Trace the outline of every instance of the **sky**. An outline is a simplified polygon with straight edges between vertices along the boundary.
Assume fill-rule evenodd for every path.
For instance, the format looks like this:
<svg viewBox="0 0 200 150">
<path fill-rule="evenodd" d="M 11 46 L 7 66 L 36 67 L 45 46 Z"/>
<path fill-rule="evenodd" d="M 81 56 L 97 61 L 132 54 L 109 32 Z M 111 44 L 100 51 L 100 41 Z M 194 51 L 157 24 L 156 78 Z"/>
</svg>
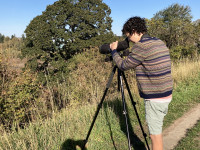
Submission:
<svg viewBox="0 0 200 150">
<path fill-rule="evenodd" d="M 200 0 L 103 0 L 103 2 L 107 4 L 111 8 L 111 13 L 110 17 L 111 17 L 113 21 L 112 26 L 112 31 L 117 35 L 121 35 L 121 30 L 125 21 L 129 18 L 133 16 L 139 16 L 144 18 L 151 19 L 157 12 L 166 8 L 173 4 L 177 3 L 181 5 L 188 6 L 191 8 L 191 15 L 193 16 L 192 21 L 200 19 Z M 0 33 L 6 36 L 14 35 L 20 38 L 24 32 L 24 31 L 29 24 L 31 20 L 35 17 L 42 14 L 43 11 L 45 11 L 47 6 L 53 4 L 56 0 L 0 0 Z"/>
</svg>

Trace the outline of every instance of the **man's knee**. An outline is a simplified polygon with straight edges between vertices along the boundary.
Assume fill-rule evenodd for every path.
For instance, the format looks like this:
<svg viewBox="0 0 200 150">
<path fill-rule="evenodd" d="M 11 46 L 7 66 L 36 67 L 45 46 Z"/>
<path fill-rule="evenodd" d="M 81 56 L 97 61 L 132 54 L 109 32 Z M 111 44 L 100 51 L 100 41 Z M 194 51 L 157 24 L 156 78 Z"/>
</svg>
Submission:
<svg viewBox="0 0 200 150">
<path fill-rule="evenodd" d="M 152 134 L 150 135 L 151 139 L 160 140 L 161 139 L 162 141 L 162 134 L 160 134 L 154 135 Z"/>
</svg>

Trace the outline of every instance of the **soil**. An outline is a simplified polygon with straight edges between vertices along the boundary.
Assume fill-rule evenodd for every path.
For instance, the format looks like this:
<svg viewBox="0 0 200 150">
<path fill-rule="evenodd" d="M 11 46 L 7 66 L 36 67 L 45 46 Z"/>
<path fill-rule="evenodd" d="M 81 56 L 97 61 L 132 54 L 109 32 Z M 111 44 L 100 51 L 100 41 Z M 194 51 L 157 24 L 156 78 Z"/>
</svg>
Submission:
<svg viewBox="0 0 200 150">
<path fill-rule="evenodd" d="M 172 150 L 178 143 L 186 134 L 188 129 L 192 128 L 197 122 L 200 118 L 200 102 L 199 104 L 195 106 L 195 107 L 191 109 L 185 114 L 180 118 L 174 121 L 174 123 L 164 130 L 163 133 L 164 150 Z"/>
</svg>

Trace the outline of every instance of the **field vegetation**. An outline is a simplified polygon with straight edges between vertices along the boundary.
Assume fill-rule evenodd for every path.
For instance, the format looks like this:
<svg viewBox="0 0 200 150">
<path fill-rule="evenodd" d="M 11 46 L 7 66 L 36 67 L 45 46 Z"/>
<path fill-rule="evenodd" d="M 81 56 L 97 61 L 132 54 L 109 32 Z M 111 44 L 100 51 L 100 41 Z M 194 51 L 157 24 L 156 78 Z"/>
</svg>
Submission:
<svg viewBox="0 0 200 150">
<path fill-rule="evenodd" d="M 113 66 L 112 62 L 104 62 L 104 56 L 98 53 L 98 49 L 95 49 L 76 55 L 71 62 L 69 76 L 63 76 L 65 82 L 59 84 L 58 82 L 53 85 L 47 84 L 46 87 L 37 81 L 36 75 L 30 71 L 26 70 L 20 73 L 13 78 L 9 79 L 5 84 L 4 91 L 2 93 L 2 98 L 6 96 L 7 100 L 4 107 L 6 111 L 0 115 L 5 119 L 1 126 L 1 138 L 0 147 L 3 149 L 73 149 L 76 145 L 80 145 L 85 137 L 97 107 L 97 105 L 101 98 L 111 71 Z M 106 146 L 109 150 L 115 147 L 122 149 L 127 149 L 127 141 L 124 118 L 122 114 L 122 107 L 121 96 L 117 90 L 117 77 L 115 75 L 104 104 L 93 129 L 88 145 L 88 149 L 102 149 Z M 174 88 L 173 101 L 170 106 L 170 111 L 166 118 L 164 126 L 167 127 L 176 119 L 181 116 L 190 108 L 199 102 L 200 95 L 199 91 L 200 77 L 200 73 L 198 69 L 200 66 L 199 58 L 195 59 L 183 59 L 178 62 L 173 63 L 172 71 L 174 82 Z M 134 146 L 144 148 L 143 139 L 133 108 L 127 95 L 127 91 L 125 90 L 130 122 L 132 135 L 133 143 L 140 142 Z M 137 108 L 142 122 L 146 132 L 148 133 L 145 122 L 143 100 L 139 98 L 133 69 L 125 73 L 132 93 L 137 104 Z M 181 108 L 178 112 L 176 108 Z"/>
<path fill-rule="evenodd" d="M 98 46 L 103 43 L 109 42 L 116 39 L 121 40 L 125 37 L 118 37 L 113 34 L 111 30 L 110 8 L 105 4 L 101 4 L 100 1 L 95 1 L 96 4 L 88 2 L 82 1 L 75 3 L 68 1 L 59 0 L 52 5 L 47 7 L 43 14 L 33 19 L 25 31 L 26 35 L 19 38 L 14 36 L 8 37 L 0 34 L 0 129 L 0 149 L 29 149 L 33 150 L 38 149 L 47 149 L 74 150 L 76 146 L 81 144 L 86 135 L 98 104 L 100 101 L 104 91 L 110 74 L 114 65 L 112 61 L 105 62 L 106 55 L 100 54 Z M 189 109 L 199 102 L 200 96 L 200 61 L 199 57 L 200 51 L 199 45 L 200 25 L 198 21 L 194 22 L 191 21 L 190 8 L 178 4 L 174 4 L 165 9 L 160 11 L 152 18 L 146 20 L 147 22 L 150 35 L 155 36 L 163 40 L 169 48 L 172 61 L 172 73 L 174 84 L 173 100 L 170 106 L 169 111 L 164 123 L 164 129 L 168 126 L 176 119 L 181 116 Z M 90 138 L 88 142 L 88 149 L 96 150 L 103 149 L 127 149 L 127 141 L 125 123 L 122 111 L 122 107 L 121 96 L 117 90 L 117 77 L 115 74 L 101 111 L 96 122 Z M 128 108 L 129 121 L 132 143 L 134 149 L 144 149 L 144 141 L 132 106 L 128 96 L 127 90 L 125 90 L 126 101 Z M 138 110 L 139 115 L 144 126 L 145 132 L 148 132 L 145 122 L 143 100 L 139 97 L 134 70 L 130 70 L 125 73 Z M 82 9 L 87 12 L 84 16 L 77 17 L 72 15 L 75 10 L 83 11 Z M 70 13 L 59 12 L 60 16 L 53 17 L 60 10 L 68 9 L 65 7 L 73 7 Z M 88 6 L 93 5 L 98 6 L 97 8 L 93 7 L 92 13 L 98 12 L 99 18 L 90 13 Z M 63 24 L 62 20 L 67 17 L 71 18 Z M 85 19 L 84 24 L 80 23 L 84 17 L 89 19 Z M 90 29 L 82 30 L 86 26 Z M 72 25 L 72 20 L 76 21 Z"/>
</svg>

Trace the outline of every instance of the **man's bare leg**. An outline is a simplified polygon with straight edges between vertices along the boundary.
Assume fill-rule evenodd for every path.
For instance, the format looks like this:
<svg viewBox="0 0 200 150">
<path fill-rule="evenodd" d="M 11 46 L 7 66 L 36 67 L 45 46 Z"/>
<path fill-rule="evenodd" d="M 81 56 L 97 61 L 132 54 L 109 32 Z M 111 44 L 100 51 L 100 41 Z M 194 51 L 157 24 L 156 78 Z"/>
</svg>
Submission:
<svg viewBox="0 0 200 150">
<path fill-rule="evenodd" d="M 163 143 L 162 134 L 157 134 L 159 135 L 150 135 L 150 136 L 152 143 L 152 150 L 163 150 Z"/>
</svg>

